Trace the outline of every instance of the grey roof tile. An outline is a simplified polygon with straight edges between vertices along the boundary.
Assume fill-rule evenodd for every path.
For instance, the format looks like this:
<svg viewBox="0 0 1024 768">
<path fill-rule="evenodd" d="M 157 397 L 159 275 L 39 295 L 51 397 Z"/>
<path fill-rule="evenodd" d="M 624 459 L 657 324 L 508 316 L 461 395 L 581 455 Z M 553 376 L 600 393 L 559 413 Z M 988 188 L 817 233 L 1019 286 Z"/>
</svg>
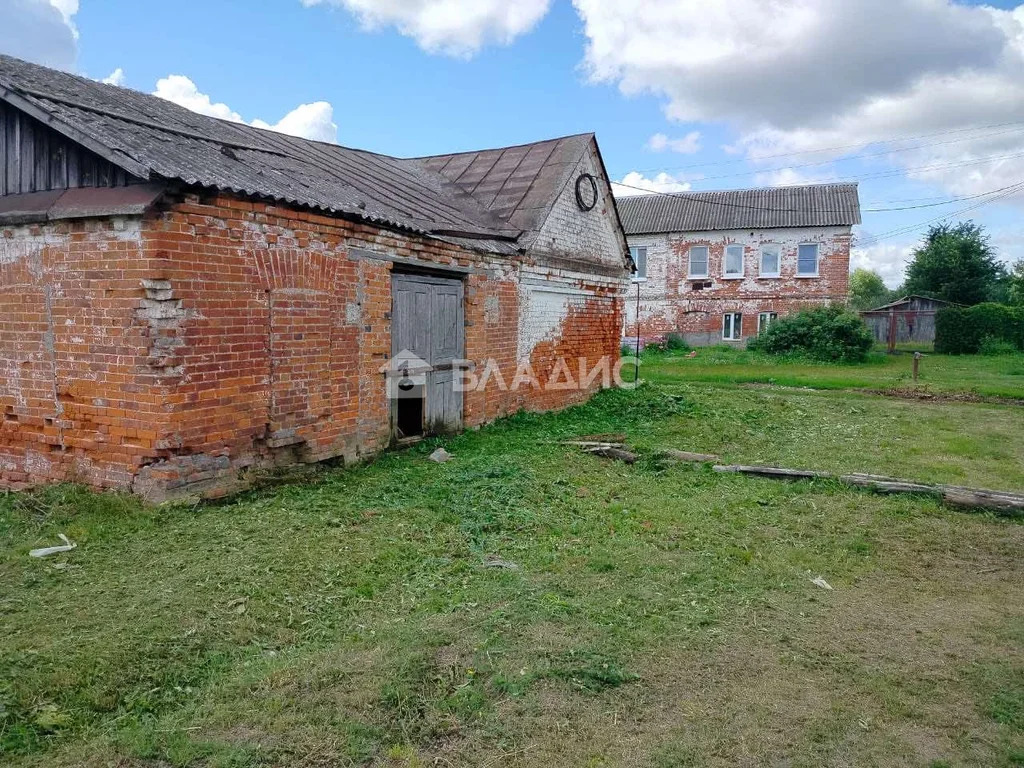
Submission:
<svg viewBox="0 0 1024 768">
<path fill-rule="evenodd" d="M 774 188 L 642 195 L 618 197 L 617 204 L 626 235 L 668 232 L 692 232 L 734 229 L 762 229 L 816 226 L 847 226 L 861 223 L 857 184 L 826 184 Z"/>
<path fill-rule="evenodd" d="M 396 226 L 505 252 L 529 246 L 520 236 L 542 219 L 556 200 L 567 168 L 581 157 L 591 134 L 518 146 L 425 158 L 402 159 L 305 139 L 200 115 L 154 96 L 101 83 L 0 55 L 0 96 L 51 121 L 57 130 L 64 129 L 109 151 L 112 161 L 120 159 L 145 180 L 167 179 L 356 216 L 384 225 Z M 519 208 L 528 199 L 529 216 Z M 560 165 L 547 164 L 554 155 Z"/>
</svg>

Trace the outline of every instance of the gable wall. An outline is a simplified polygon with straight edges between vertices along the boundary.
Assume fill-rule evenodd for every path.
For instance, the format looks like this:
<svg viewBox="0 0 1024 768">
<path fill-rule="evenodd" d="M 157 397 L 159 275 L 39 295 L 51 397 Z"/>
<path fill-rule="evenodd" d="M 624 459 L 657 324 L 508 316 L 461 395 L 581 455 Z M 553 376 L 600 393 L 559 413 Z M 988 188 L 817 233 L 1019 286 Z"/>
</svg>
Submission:
<svg viewBox="0 0 1024 768">
<path fill-rule="evenodd" d="M 0 196 L 82 187 L 103 187 L 124 186 L 133 178 L 109 162 L 44 125 L 39 121 L 0 101 Z"/>
</svg>

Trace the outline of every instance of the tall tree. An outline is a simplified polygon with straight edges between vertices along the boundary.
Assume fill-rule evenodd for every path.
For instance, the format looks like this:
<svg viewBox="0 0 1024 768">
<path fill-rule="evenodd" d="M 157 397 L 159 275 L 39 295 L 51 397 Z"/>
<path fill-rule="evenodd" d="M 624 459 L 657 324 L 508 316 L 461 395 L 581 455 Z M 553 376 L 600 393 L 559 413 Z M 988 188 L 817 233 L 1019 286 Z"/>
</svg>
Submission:
<svg viewBox="0 0 1024 768">
<path fill-rule="evenodd" d="M 913 260 L 907 270 L 906 291 L 911 294 L 921 294 L 965 305 L 972 305 L 993 299 L 1000 280 L 1006 276 L 1005 267 L 997 261 L 989 240 L 982 227 L 969 221 L 953 225 L 941 224 L 930 227 L 923 244 L 914 251 Z"/>
<path fill-rule="evenodd" d="M 1010 272 L 1008 278 L 1008 303 L 1024 307 L 1024 260 L 1019 260 L 1014 266 Z"/>
<path fill-rule="evenodd" d="M 891 293 L 886 287 L 882 278 L 877 272 L 864 268 L 858 268 L 850 274 L 849 285 L 849 301 L 851 308 L 858 310 L 872 309 L 887 303 L 890 299 Z"/>
</svg>

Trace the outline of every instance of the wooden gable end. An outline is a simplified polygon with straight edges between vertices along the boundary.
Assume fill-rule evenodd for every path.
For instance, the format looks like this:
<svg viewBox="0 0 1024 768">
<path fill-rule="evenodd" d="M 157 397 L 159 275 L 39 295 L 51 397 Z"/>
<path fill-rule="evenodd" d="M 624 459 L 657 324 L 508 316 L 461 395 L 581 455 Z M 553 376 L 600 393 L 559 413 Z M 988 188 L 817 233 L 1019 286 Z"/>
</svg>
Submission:
<svg viewBox="0 0 1024 768">
<path fill-rule="evenodd" d="M 77 188 L 117 187 L 141 181 L 93 152 L 83 147 L 9 104 L 0 101 L 0 196 Z"/>
</svg>

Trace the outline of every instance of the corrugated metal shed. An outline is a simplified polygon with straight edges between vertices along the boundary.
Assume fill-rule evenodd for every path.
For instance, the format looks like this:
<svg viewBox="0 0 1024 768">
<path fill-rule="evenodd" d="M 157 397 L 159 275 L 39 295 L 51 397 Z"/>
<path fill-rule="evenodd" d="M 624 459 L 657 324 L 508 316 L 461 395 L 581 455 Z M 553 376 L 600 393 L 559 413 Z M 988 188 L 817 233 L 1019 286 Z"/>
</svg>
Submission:
<svg viewBox="0 0 1024 768">
<path fill-rule="evenodd" d="M 857 184 L 827 184 L 792 187 L 642 195 L 619 197 L 617 203 L 626 235 L 671 232 L 694 232 L 739 229 L 763 229 L 820 226 L 847 226 L 861 223 Z"/>
<path fill-rule="evenodd" d="M 592 136 L 588 134 L 522 146 L 434 158 L 402 159 L 300 138 L 200 115 L 152 95 L 104 84 L 0 55 L 0 98 L 104 156 L 141 180 L 167 179 L 355 216 L 379 224 L 399 227 L 499 252 L 513 252 L 525 246 L 519 236 L 544 218 Z"/>
</svg>

